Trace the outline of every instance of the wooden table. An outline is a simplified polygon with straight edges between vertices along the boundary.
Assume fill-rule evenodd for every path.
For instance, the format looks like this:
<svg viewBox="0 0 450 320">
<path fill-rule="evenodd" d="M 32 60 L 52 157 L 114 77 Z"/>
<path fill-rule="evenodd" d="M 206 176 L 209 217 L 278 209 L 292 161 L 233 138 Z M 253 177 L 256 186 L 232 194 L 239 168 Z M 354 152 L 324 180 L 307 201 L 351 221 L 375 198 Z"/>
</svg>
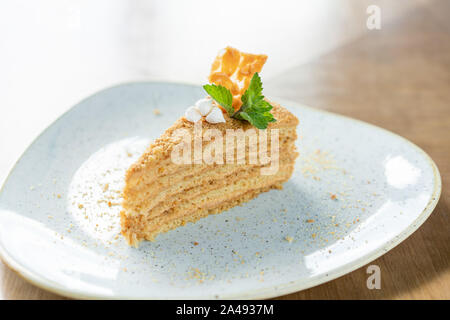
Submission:
<svg viewBox="0 0 450 320">
<path fill-rule="evenodd" d="M 418 5 L 413 6 L 378 30 L 368 31 L 352 41 L 308 63 L 292 68 L 265 81 L 266 96 L 280 96 L 312 106 L 353 117 L 383 127 L 407 138 L 425 150 L 435 161 L 440 171 L 443 183 L 441 199 L 430 217 L 419 230 L 398 246 L 372 263 L 381 267 L 382 290 L 369 290 L 366 286 L 367 275 L 366 266 L 340 278 L 313 288 L 281 297 L 283 299 L 450 299 L 450 227 L 449 216 L 450 194 L 450 24 L 448 17 L 450 10 L 450 1 L 412 1 Z M 63 298 L 31 285 L 0 263 L 0 297 L 7 299 L 56 299 Z"/>
<path fill-rule="evenodd" d="M 269 85 L 275 94 L 313 106 L 359 119 L 380 126 L 405 137 L 419 146 L 431 156 L 439 168 L 443 184 L 440 201 L 429 219 L 410 237 L 391 251 L 371 263 L 380 266 L 382 277 L 382 290 L 368 290 L 366 286 L 367 275 L 366 266 L 338 279 L 314 288 L 282 297 L 286 299 L 450 299 L 450 219 L 449 215 L 450 201 L 450 23 L 447 18 L 450 11 L 450 1 L 436 1 L 426 7 L 413 10 L 398 20 L 324 56 L 312 63 L 291 70 Z"/>
</svg>

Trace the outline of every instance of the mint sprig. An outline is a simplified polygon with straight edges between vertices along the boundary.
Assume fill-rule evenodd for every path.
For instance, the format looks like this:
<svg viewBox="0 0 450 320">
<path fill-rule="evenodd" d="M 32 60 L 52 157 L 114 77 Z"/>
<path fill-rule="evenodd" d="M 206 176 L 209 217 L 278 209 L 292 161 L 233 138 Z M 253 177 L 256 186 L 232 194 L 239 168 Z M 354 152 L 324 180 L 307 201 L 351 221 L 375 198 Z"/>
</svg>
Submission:
<svg viewBox="0 0 450 320">
<path fill-rule="evenodd" d="M 259 73 L 254 73 L 248 88 L 242 96 L 241 98 L 242 104 L 241 108 L 236 112 L 232 106 L 232 94 L 228 89 L 219 85 L 210 84 L 202 86 L 211 97 L 215 101 L 226 110 L 230 117 L 241 120 L 246 120 L 259 129 L 266 129 L 270 122 L 275 122 L 276 120 L 270 111 L 274 107 L 265 100 L 262 94 L 262 82 L 258 74 Z"/>
</svg>

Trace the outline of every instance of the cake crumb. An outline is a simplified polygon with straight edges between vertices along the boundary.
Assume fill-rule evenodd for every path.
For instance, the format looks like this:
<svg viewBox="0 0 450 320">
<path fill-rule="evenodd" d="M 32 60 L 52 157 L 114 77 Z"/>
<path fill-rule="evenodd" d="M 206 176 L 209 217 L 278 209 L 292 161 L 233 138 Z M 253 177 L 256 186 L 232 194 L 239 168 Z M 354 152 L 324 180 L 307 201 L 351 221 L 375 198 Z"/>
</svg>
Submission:
<svg viewBox="0 0 450 320">
<path fill-rule="evenodd" d="M 290 236 L 286 236 L 285 239 L 287 242 L 292 243 L 294 239 L 294 238 Z"/>
<path fill-rule="evenodd" d="M 311 219 L 306 220 L 307 223 L 314 223 L 315 220 Z"/>
<path fill-rule="evenodd" d="M 161 115 L 161 111 L 160 110 L 156 108 L 156 109 L 153 110 L 153 114 L 156 115 Z"/>
<path fill-rule="evenodd" d="M 332 200 L 336 200 L 337 198 L 336 194 L 331 194 L 330 197 Z"/>
</svg>

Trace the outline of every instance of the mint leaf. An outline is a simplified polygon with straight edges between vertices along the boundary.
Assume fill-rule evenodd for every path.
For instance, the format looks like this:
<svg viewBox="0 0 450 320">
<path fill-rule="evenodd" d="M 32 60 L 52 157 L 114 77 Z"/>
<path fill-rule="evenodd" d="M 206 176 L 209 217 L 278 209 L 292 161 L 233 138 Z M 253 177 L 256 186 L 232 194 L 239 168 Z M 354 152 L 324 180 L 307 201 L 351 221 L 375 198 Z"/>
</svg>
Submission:
<svg viewBox="0 0 450 320">
<path fill-rule="evenodd" d="M 263 100 L 264 96 L 262 96 L 262 83 L 258 73 L 254 73 L 248 88 L 243 95 L 242 94 L 241 100 L 243 104 L 241 108 L 242 112 L 243 111 L 248 107 L 256 104 Z"/>
<path fill-rule="evenodd" d="M 230 116 L 236 119 L 249 121 L 254 126 L 259 129 L 266 129 L 269 123 L 277 121 L 276 120 L 270 111 L 273 107 L 270 103 L 265 100 L 262 94 L 262 82 L 258 73 L 254 73 L 248 88 L 242 96 L 241 100 L 243 104 L 239 110 L 235 111 L 232 105 L 233 98 L 231 92 L 225 87 L 212 84 L 203 86 L 206 92 L 220 105 L 227 111 Z"/>
<path fill-rule="evenodd" d="M 267 112 L 261 113 L 254 110 L 246 109 L 248 110 L 239 113 L 240 117 L 241 117 L 249 122 L 254 126 L 259 129 L 266 129 L 268 125 L 270 122 L 274 122 L 276 121 L 273 116 L 270 112 Z"/>
<path fill-rule="evenodd" d="M 239 111 L 235 113 L 238 117 L 242 118 L 250 122 L 251 124 L 260 129 L 266 129 L 269 123 L 276 121 L 276 120 L 270 112 L 273 107 L 268 102 L 264 100 L 264 96 L 262 94 L 262 82 L 260 78 L 258 73 L 254 73 L 248 88 L 244 94 L 241 99 L 243 103 Z"/>
<path fill-rule="evenodd" d="M 230 91 L 225 87 L 224 87 L 220 85 L 208 84 L 203 86 L 204 89 L 211 97 L 214 100 L 227 111 L 227 113 L 231 116 L 233 115 L 235 110 L 232 106 L 232 95 Z"/>
</svg>

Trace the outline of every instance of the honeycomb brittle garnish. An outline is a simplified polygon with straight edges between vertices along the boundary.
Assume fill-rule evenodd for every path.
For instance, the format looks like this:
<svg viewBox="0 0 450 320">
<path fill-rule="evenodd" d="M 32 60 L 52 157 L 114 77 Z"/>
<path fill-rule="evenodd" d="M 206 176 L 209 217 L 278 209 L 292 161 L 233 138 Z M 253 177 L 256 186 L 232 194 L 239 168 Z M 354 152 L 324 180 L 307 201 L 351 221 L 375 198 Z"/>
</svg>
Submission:
<svg viewBox="0 0 450 320">
<path fill-rule="evenodd" d="M 241 97 L 246 91 L 255 72 L 260 72 L 267 59 L 267 55 L 259 55 L 240 52 L 239 50 L 231 47 L 227 47 L 218 54 L 212 65 L 209 78 L 209 82 L 217 85 L 221 85 L 230 90 L 233 96 L 233 101 L 232 106 L 237 111 L 242 106 Z"/>
</svg>

